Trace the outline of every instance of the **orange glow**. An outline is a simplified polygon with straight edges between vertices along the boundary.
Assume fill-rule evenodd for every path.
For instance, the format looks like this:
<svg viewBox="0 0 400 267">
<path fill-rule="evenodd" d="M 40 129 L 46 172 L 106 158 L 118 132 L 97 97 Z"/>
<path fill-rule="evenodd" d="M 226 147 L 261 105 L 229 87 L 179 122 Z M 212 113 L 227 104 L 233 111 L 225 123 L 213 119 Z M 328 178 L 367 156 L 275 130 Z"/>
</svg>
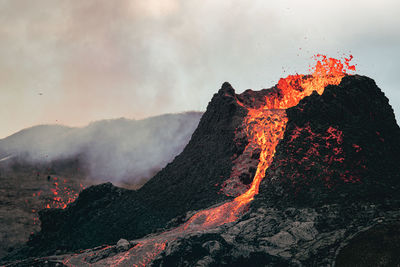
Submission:
<svg viewBox="0 0 400 267">
<path fill-rule="evenodd" d="M 75 201 L 79 194 L 79 192 L 85 188 L 81 183 L 79 187 L 70 183 L 65 179 L 58 181 L 58 177 L 53 177 L 51 184 L 48 185 L 53 188 L 49 188 L 51 195 L 49 196 L 43 192 L 48 190 L 43 191 L 39 191 L 31 195 L 40 201 L 42 206 L 38 209 L 42 209 L 59 208 L 64 209 L 71 203 Z M 35 213 L 35 216 L 33 220 L 33 224 L 35 225 L 39 223 L 39 219 L 37 216 L 37 210 L 33 209 L 31 213 Z"/>
<path fill-rule="evenodd" d="M 243 122 L 248 141 L 245 151 L 261 150 L 258 166 L 252 182 L 248 190 L 231 201 L 218 206 L 197 212 L 185 223 L 179 227 L 161 234 L 140 240 L 138 244 L 127 252 L 108 260 L 113 261 L 113 265 L 128 264 L 132 266 L 143 266 L 149 263 L 165 248 L 165 244 L 185 234 L 208 229 L 232 222 L 241 217 L 254 197 L 258 193 L 260 184 L 265 175 L 266 171 L 272 162 L 276 147 L 284 135 L 288 119 L 286 115 L 286 109 L 297 105 L 301 99 L 310 95 L 315 91 L 321 95 L 327 85 L 338 85 L 347 72 L 355 70 L 355 66 L 350 64 L 352 56 L 343 62 L 339 60 L 321 55 L 315 55 L 316 65 L 311 70 L 311 75 L 293 75 L 280 79 L 272 94 L 265 98 L 265 104 L 260 108 L 251 108 L 237 100 L 238 104 L 246 108 L 248 112 Z M 342 133 L 334 128 L 328 128 L 328 138 L 335 139 L 338 144 L 342 141 Z M 292 142 L 297 136 L 291 136 Z"/>
<path fill-rule="evenodd" d="M 52 184 L 54 188 L 50 188 L 51 192 L 52 192 L 53 196 L 52 198 L 46 201 L 46 208 L 59 208 L 64 209 L 78 197 L 80 191 L 84 189 L 85 187 L 81 184 L 78 192 L 74 190 L 72 186 L 68 184 L 67 180 L 65 178 L 63 181 L 64 185 L 62 186 L 59 185 L 59 182 L 55 182 Z M 52 180 L 56 181 L 59 179 L 55 176 Z"/>
<path fill-rule="evenodd" d="M 350 62 L 353 57 L 345 58 L 343 64 L 341 60 L 326 57 L 326 56 L 317 54 L 314 58 L 316 62 L 315 66 L 310 69 L 311 73 L 310 75 L 303 75 L 299 74 L 291 75 L 285 78 L 281 78 L 278 83 L 277 87 L 280 91 L 280 95 L 271 96 L 265 99 L 267 109 L 286 109 L 294 106 L 298 104 L 300 100 L 307 96 L 311 95 L 315 91 L 321 95 L 327 85 L 338 85 L 346 74 L 350 71 L 355 71 L 355 65 L 350 65 Z"/>
<path fill-rule="evenodd" d="M 327 85 L 338 85 L 349 70 L 350 71 L 355 70 L 355 66 L 349 63 L 352 58 L 346 59 L 344 65 L 339 59 L 329 58 L 323 55 L 315 55 L 316 65 L 311 69 L 312 75 L 289 75 L 288 77 L 280 79 L 277 86 L 278 90 L 278 94 L 274 94 L 266 97 L 264 106 L 258 109 L 248 108 L 248 113 L 244 121 L 245 128 L 249 143 L 246 148 L 253 150 L 256 148 L 261 148 L 260 160 L 252 183 L 249 189 L 243 194 L 237 197 L 232 201 L 211 209 L 201 211 L 194 215 L 189 221 L 184 224 L 183 229 L 202 226 L 204 228 L 214 227 L 237 220 L 258 192 L 260 184 L 274 156 L 276 146 L 283 137 L 288 119 L 287 119 L 285 110 L 298 104 L 300 100 L 307 96 L 311 95 L 314 91 L 321 95 Z M 238 104 L 244 105 L 238 101 Z"/>
</svg>

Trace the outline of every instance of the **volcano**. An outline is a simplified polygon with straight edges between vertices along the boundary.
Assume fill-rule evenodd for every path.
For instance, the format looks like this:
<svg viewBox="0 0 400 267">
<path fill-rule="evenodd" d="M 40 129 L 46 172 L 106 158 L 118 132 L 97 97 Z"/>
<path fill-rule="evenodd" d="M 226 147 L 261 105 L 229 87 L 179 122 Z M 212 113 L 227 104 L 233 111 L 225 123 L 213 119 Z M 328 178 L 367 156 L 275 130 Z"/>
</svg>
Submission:
<svg viewBox="0 0 400 267">
<path fill-rule="evenodd" d="M 109 183 L 90 187 L 82 191 L 77 200 L 64 209 L 48 209 L 40 212 L 41 231 L 33 235 L 25 246 L 5 258 L 10 266 L 52 264 L 71 266 L 95 265 L 104 266 L 314 266 L 326 265 L 349 266 L 370 264 L 388 266 L 400 263 L 398 226 L 400 197 L 398 193 L 400 188 L 400 130 L 388 100 L 371 78 L 351 74 L 356 68 L 350 64 L 351 57 L 342 61 L 318 55 L 316 65 L 309 75 L 291 75 L 280 80 L 276 86 L 258 91 L 248 90 L 238 95 L 228 82 L 214 95 L 184 151 L 136 192 L 120 188 Z"/>
</svg>

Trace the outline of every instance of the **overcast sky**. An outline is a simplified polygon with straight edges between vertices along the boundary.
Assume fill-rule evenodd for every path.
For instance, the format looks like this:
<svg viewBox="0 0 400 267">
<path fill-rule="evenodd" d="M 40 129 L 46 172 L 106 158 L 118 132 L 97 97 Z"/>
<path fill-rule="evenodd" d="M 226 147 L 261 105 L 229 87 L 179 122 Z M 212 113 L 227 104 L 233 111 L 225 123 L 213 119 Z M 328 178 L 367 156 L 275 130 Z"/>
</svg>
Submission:
<svg viewBox="0 0 400 267">
<path fill-rule="evenodd" d="M 208 102 L 224 81 L 229 81 L 238 93 L 249 88 L 258 89 L 271 87 L 282 77 L 295 72 L 306 73 L 313 54 L 322 53 L 334 57 L 352 54 L 357 65 L 357 72 L 372 77 L 389 98 L 399 121 L 400 109 L 399 65 L 400 59 L 400 0 L 359 1 L 343 0 L 295 0 L 291 1 L 243 0 L 67 0 L 0 0 L 0 139 L 23 128 L 39 124 L 58 123 L 73 126 L 81 126 L 95 120 L 121 117 L 141 118 L 158 114 L 191 110 L 205 110 Z"/>
</svg>

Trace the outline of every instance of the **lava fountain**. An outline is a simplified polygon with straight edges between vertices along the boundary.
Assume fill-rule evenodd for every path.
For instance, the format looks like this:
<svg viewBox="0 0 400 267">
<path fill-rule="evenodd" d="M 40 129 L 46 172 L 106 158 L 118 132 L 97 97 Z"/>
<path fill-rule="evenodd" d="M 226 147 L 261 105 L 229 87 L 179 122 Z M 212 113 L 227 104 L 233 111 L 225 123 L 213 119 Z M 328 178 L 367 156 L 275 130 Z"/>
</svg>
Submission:
<svg viewBox="0 0 400 267">
<path fill-rule="evenodd" d="M 235 221 L 240 218 L 258 192 L 260 184 L 273 159 L 277 145 L 284 135 L 287 122 L 286 109 L 297 105 L 301 99 L 310 95 L 315 91 L 321 95 L 327 85 L 338 85 L 347 73 L 355 70 L 355 66 L 350 64 L 352 56 L 343 60 L 329 58 L 323 55 L 315 55 L 316 65 L 310 69 L 311 74 L 307 75 L 296 74 L 280 79 L 269 95 L 265 97 L 264 105 L 257 108 L 249 107 L 237 99 L 237 103 L 247 109 L 248 113 L 243 122 L 248 141 L 245 150 L 261 149 L 258 166 L 252 182 L 248 190 L 231 201 L 218 206 L 197 212 L 185 223 L 181 226 L 158 235 L 147 237 L 137 241 L 136 245 L 126 252 L 96 263 L 102 265 L 106 264 L 117 265 L 144 266 L 151 262 L 155 257 L 165 249 L 167 243 L 179 237 L 198 231 L 210 229 Z M 87 265 L 87 260 L 91 255 L 82 256 L 78 255 L 65 260 L 64 265 L 81 265 L 83 260 Z"/>
<path fill-rule="evenodd" d="M 276 146 L 283 137 L 286 127 L 287 119 L 285 110 L 298 104 L 300 100 L 307 96 L 311 95 L 314 91 L 321 95 L 327 85 L 338 85 L 347 72 L 355 70 L 355 66 L 350 64 L 352 56 L 344 59 L 344 63 L 340 60 L 316 54 L 315 58 L 317 62 L 315 66 L 311 69 L 312 75 L 290 75 L 279 80 L 275 94 L 265 97 L 265 105 L 258 109 L 248 108 L 237 99 L 238 104 L 248 109 L 248 113 L 244 121 L 245 129 L 249 142 L 245 150 L 250 149 L 260 148 L 261 152 L 258 166 L 254 177 L 250 187 L 246 192 L 236 198 L 232 201 L 212 209 L 200 211 L 191 218 L 182 228 L 187 229 L 191 227 L 196 227 L 203 228 L 214 227 L 237 220 L 242 214 L 244 209 L 253 199 L 258 192 L 259 186 L 265 175 L 267 169 L 271 163 L 274 155 Z"/>
</svg>

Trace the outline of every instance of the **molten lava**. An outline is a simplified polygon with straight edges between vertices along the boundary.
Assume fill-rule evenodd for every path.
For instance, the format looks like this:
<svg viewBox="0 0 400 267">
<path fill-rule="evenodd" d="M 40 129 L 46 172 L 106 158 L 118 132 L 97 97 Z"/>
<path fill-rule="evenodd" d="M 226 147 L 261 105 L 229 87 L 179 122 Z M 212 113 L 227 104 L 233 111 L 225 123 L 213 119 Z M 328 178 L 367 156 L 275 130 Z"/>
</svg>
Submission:
<svg viewBox="0 0 400 267">
<path fill-rule="evenodd" d="M 261 150 L 257 169 L 251 184 L 248 190 L 231 201 L 216 207 L 200 211 L 194 215 L 182 226 L 155 236 L 138 240 L 138 244 L 126 252 L 106 260 L 103 264 L 143 266 L 151 262 L 165 247 L 167 242 L 189 233 L 213 228 L 228 223 L 236 221 L 244 212 L 257 193 L 261 182 L 274 157 L 276 147 L 284 135 L 287 121 L 286 110 L 298 104 L 301 99 L 310 95 L 315 91 L 321 95 L 327 85 L 338 85 L 347 73 L 355 70 L 355 66 L 350 64 L 352 56 L 343 61 L 320 55 L 314 56 L 317 61 L 310 75 L 293 75 L 280 79 L 276 87 L 272 89 L 272 93 L 265 98 L 265 103 L 262 107 L 256 108 L 249 107 L 237 99 L 237 103 L 247 109 L 248 113 L 243 122 L 248 141 L 245 151 L 249 151 L 257 149 Z M 329 133 L 338 143 L 342 140 L 341 132 L 331 127 Z M 69 258 L 64 264 L 77 264 L 82 263 L 77 255 L 75 258 Z"/>
<path fill-rule="evenodd" d="M 85 189 L 85 185 L 73 183 L 65 179 L 61 179 L 57 177 L 52 177 L 50 181 L 49 177 L 49 189 L 41 190 L 31 195 L 38 200 L 37 201 L 41 203 L 39 209 L 34 208 L 32 211 L 35 215 L 33 221 L 34 226 L 39 223 L 39 218 L 37 215 L 38 210 L 43 209 L 57 208 L 64 209 L 71 203 L 79 196 L 79 192 Z"/>
<path fill-rule="evenodd" d="M 250 149 L 260 148 L 261 152 L 258 166 L 250 188 L 243 194 L 237 197 L 232 201 L 212 209 L 201 211 L 194 215 L 183 227 L 185 229 L 199 225 L 205 228 L 218 226 L 222 224 L 232 222 L 238 219 L 242 214 L 248 203 L 250 203 L 258 192 L 260 184 L 265 175 L 267 169 L 271 163 L 274 155 L 276 146 L 283 137 L 286 127 L 287 119 L 285 110 L 298 104 L 300 100 L 307 96 L 311 95 L 314 91 L 321 95 L 327 85 L 338 85 L 347 73 L 347 71 L 355 70 L 355 66 L 349 64 L 352 57 L 344 60 L 344 64 L 339 60 L 321 55 L 316 55 L 317 62 L 311 75 L 290 75 L 279 80 L 276 93 L 266 97 L 264 106 L 257 109 L 248 108 L 248 113 L 244 121 L 245 129 L 249 142 L 245 150 Z M 237 100 L 239 105 L 246 106 Z"/>
<path fill-rule="evenodd" d="M 56 177 L 52 177 L 51 186 L 50 190 L 52 195 L 50 198 L 46 198 L 44 202 L 44 208 L 59 208 L 64 209 L 71 203 L 75 201 L 79 194 L 79 192 L 86 188 L 81 184 L 79 184 L 79 187 L 77 191 L 78 186 L 71 183 L 65 179 L 60 179 Z M 43 191 L 40 191 L 32 195 L 34 196 L 40 197 Z"/>
</svg>

